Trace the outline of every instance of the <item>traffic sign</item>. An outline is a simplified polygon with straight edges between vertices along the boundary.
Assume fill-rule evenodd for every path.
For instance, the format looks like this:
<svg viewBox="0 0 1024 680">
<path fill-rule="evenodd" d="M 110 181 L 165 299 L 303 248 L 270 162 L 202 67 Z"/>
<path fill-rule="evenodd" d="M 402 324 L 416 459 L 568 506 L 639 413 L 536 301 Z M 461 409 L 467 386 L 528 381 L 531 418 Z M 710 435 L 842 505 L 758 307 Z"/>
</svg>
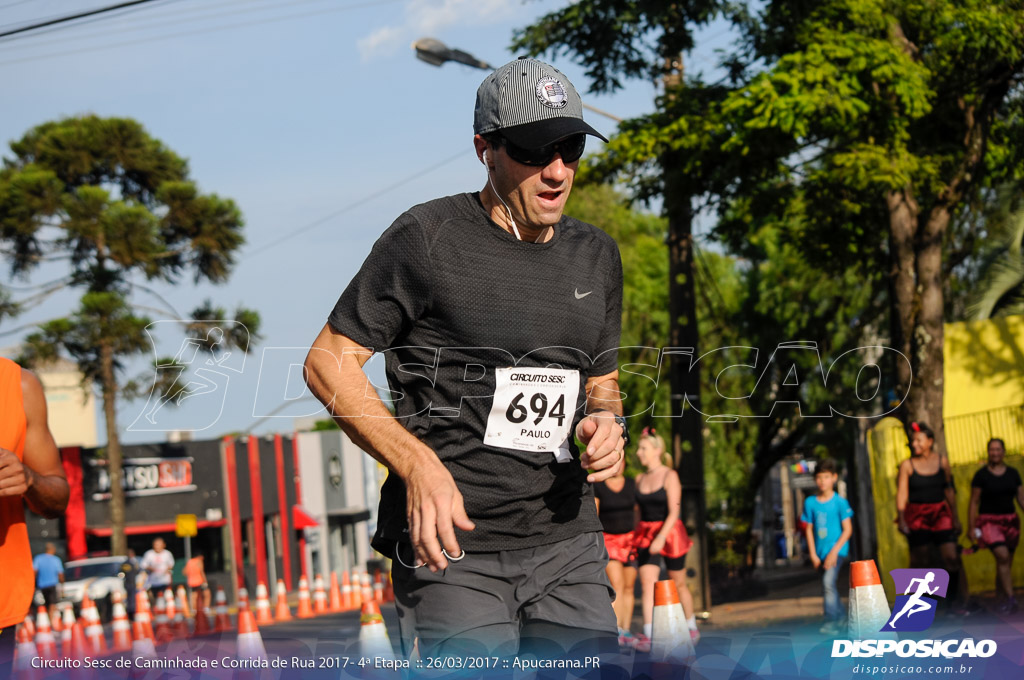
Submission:
<svg viewBox="0 0 1024 680">
<path fill-rule="evenodd" d="M 191 537 L 197 535 L 197 516 L 194 514 L 177 514 L 176 519 L 175 534 L 179 537 Z"/>
</svg>

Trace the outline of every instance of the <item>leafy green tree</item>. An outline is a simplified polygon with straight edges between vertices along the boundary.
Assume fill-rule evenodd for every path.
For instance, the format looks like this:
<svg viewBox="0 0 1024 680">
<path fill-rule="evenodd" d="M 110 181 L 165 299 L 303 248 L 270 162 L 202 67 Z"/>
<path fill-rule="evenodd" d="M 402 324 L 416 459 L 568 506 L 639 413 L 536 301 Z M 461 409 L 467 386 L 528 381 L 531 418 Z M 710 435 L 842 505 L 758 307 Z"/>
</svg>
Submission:
<svg viewBox="0 0 1024 680">
<path fill-rule="evenodd" d="M 13 158 L 5 159 L 0 174 L 0 242 L 13 273 L 25 277 L 43 261 L 59 260 L 68 262 L 69 274 L 46 288 L 50 292 L 69 287 L 83 291 L 78 308 L 66 317 L 46 322 L 26 339 L 23 360 L 30 364 L 44 362 L 63 352 L 72 357 L 87 380 L 99 385 L 106 423 L 107 455 L 111 485 L 112 550 L 118 555 L 126 551 L 124 492 L 121 485 L 121 447 L 116 419 L 118 397 L 138 395 L 139 382 L 122 378 L 129 360 L 149 349 L 145 330 L 151 319 L 136 314 L 130 300 L 134 292 L 152 292 L 143 282 L 177 283 L 188 273 L 193 281 L 226 282 L 238 248 L 243 244 L 241 213 L 231 200 L 200 192 L 188 175 L 188 163 L 151 136 L 135 120 L 86 116 L 44 123 L 10 144 Z M 196 310 L 184 330 L 203 345 L 215 319 L 225 319 L 224 312 L 208 302 Z M 236 320 L 248 327 L 248 334 L 227 332 L 221 343 L 245 351 L 258 336 L 259 315 L 239 308 Z M 164 396 L 179 396 L 184 388 L 174 377 L 156 386 Z"/>
<path fill-rule="evenodd" d="M 979 265 L 974 277 L 966 315 L 970 320 L 982 320 L 999 316 L 1024 314 L 1024 208 L 1019 207 L 1019 196 L 1004 195 L 997 199 L 985 215 L 986 232 L 989 236 L 978 255 Z"/>
<path fill-rule="evenodd" d="M 958 218 L 980 206 L 992 188 L 1009 184 L 1019 189 L 1024 172 L 1024 90 L 1024 4 L 1017 1 L 993 3 L 976 0 L 827 0 L 811 3 L 771 2 L 748 25 L 748 60 L 764 65 L 743 87 L 729 94 L 706 125 L 719 150 L 745 160 L 725 196 L 735 218 L 719 225 L 733 243 L 745 239 L 757 225 L 797 212 L 805 216 L 805 229 L 796 242 L 806 258 L 815 262 L 862 262 L 883 273 L 889 310 L 883 332 L 908 361 L 895 361 L 893 394 L 909 394 L 903 407 L 907 417 L 932 424 L 942 446 L 943 327 L 948 281 L 963 257 L 951 246 L 972 240 L 954 232 Z"/>
</svg>

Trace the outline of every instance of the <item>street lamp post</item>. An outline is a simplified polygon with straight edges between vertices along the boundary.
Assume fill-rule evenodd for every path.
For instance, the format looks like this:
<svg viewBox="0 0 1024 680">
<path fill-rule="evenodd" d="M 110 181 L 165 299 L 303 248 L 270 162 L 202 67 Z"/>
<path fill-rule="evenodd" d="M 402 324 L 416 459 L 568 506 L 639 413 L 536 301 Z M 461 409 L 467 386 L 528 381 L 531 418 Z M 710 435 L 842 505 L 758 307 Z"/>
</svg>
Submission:
<svg viewBox="0 0 1024 680">
<path fill-rule="evenodd" d="M 435 38 L 426 37 L 415 41 L 412 45 L 418 59 L 435 66 L 439 67 L 445 63 L 451 61 L 459 63 L 483 70 L 491 71 L 495 68 L 486 62 L 478 59 L 472 55 L 461 50 L 451 48 Z M 624 119 L 582 102 L 583 108 L 610 119 L 616 122 L 620 122 Z"/>
</svg>

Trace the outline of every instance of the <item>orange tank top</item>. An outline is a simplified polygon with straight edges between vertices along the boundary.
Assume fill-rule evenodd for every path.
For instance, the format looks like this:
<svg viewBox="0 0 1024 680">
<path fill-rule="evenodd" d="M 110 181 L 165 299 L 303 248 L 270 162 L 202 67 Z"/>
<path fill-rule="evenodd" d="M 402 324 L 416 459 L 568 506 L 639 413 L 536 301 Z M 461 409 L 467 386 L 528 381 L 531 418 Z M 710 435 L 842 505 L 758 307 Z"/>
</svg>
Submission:
<svg viewBox="0 0 1024 680">
<path fill-rule="evenodd" d="M 23 497 L 0 497 L 0 593 L 0 629 L 20 623 L 29 611 L 34 591 L 34 574 L 23 505 Z M 21 383 L 21 367 L 9 359 L 0 357 L 0 447 L 13 452 L 20 460 L 24 460 L 26 422 Z"/>
</svg>

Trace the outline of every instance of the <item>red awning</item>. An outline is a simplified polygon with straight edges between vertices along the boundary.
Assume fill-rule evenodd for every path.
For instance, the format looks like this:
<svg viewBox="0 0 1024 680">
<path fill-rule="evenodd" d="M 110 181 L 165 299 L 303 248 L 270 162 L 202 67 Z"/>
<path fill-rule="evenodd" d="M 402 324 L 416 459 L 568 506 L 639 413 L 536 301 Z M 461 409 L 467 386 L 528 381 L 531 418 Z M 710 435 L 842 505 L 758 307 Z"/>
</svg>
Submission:
<svg viewBox="0 0 1024 680">
<path fill-rule="evenodd" d="M 175 531 L 176 527 L 175 522 L 168 523 L 141 525 L 133 525 L 125 527 L 125 533 L 128 535 L 151 534 L 156 533 L 171 533 Z M 226 519 L 218 520 L 197 520 L 197 529 L 223 527 L 226 523 Z M 95 536 L 108 537 L 112 532 L 110 527 L 86 527 L 85 533 Z"/>
<path fill-rule="evenodd" d="M 304 529 L 319 526 L 318 522 L 313 518 L 299 505 L 294 505 L 292 508 L 292 517 L 294 529 Z"/>
</svg>

